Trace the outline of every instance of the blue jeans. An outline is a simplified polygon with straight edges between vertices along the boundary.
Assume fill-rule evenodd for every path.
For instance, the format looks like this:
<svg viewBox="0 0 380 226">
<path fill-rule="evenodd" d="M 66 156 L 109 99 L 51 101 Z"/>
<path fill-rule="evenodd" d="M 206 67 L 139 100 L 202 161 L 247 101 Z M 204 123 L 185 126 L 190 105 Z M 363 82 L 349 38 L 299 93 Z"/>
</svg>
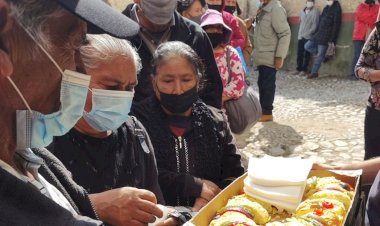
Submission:
<svg viewBox="0 0 380 226">
<path fill-rule="evenodd" d="M 311 73 L 318 73 L 320 67 L 325 58 L 326 53 L 328 46 L 326 45 L 321 45 L 316 43 L 316 42 L 310 40 L 305 43 L 305 50 L 311 53 L 312 54 L 316 55 L 312 68 Z"/>
<path fill-rule="evenodd" d="M 310 53 L 304 49 L 305 44 L 308 40 L 303 38 L 300 40 L 298 40 L 297 53 L 297 71 L 302 71 L 306 73 L 309 62 L 310 57 Z"/>
<path fill-rule="evenodd" d="M 258 78 L 258 82 L 260 102 L 262 109 L 262 113 L 266 115 L 272 115 L 273 105 L 274 100 L 275 96 L 276 82 L 276 74 L 277 72 L 275 68 L 270 67 L 262 65 L 261 64 L 258 68 L 259 75 Z"/>
<path fill-rule="evenodd" d="M 363 48 L 365 41 L 363 40 L 354 40 L 353 43 L 354 51 L 352 61 L 352 77 L 355 78 L 356 78 L 355 73 L 355 67 L 360 56 L 362 48 Z"/>
</svg>

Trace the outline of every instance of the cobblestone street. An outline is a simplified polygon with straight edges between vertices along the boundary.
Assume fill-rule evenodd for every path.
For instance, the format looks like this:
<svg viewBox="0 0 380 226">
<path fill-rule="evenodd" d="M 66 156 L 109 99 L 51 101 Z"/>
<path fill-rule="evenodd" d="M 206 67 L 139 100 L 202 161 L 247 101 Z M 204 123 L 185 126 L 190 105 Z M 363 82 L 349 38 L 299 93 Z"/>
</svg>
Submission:
<svg viewBox="0 0 380 226">
<path fill-rule="evenodd" d="M 316 79 L 310 80 L 289 74 L 290 72 L 282 71 L 277 74 L 277 86 L 274 107 L 274 122 L 258 123 L 243 134 L 236 136 L 239 149 L 245 161 L 251 156 L 258 157 L 267 154 L 275 156 L 281 156 L 310 158 L 317 162 L 335 165 L 362 160 L 364 155 L 364 136 L 363 132 L 365 108 L 369 93 L 369 85 L 362 81 L 352 81 L 346 78 L 323 75 Z M 254 76 L 255 89 L 258 90 L 256 82 L 258 76 Z"/>
</svg>

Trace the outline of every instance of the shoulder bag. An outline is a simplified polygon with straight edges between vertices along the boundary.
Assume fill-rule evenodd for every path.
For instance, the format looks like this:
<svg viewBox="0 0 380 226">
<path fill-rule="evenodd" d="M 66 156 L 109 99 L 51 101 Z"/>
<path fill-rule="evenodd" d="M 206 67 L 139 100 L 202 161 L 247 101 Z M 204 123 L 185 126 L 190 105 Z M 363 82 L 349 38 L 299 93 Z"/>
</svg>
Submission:
<svg viewBox="0 0 380 226">
<path fill-rule="evenodd" d="M 244 92 L 242 96 L 238 99 L 234 99 L 226 101 L 224 105 L 232 133 L 240 134 L 244 132 L 246 128 L 250 128 L 258 121 L 262 114 L 261 106 L 257 94 L 252 87 L 247 79 L 245 79 L 245 83 Z M 227 46 L 227 64 L 229 77 L 227 82 L 230 83 L 231 79 L 230 53 L 231 47 Z"/>
</svg>

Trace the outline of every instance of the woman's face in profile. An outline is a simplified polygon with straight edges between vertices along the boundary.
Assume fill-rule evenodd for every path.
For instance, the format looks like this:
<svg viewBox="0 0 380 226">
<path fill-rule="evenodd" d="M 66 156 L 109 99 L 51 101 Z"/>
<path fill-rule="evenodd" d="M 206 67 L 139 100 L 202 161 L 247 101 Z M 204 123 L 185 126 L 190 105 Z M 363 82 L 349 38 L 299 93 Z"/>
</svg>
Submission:
<svg viewBox="0 0 380 226">
<path fill-rule="evenodd" d="M 177 56 L 173 56 L 165 59 L 157 68 L 156 74 L 153 82 L 156 97 L 160 100 L 160 93 L 180 95 L 196 86 L 198 82 L 198 77 L 194 71 L 192 65 L 185 59 L 181 57 Z"/>
</svg>

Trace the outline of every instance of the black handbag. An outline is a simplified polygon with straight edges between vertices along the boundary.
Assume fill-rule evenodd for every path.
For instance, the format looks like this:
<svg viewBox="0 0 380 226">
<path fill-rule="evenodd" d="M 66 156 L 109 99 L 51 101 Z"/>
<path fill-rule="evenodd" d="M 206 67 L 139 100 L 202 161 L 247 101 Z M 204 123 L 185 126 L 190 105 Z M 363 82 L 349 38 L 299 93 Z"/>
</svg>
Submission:
<svg viewBox="0 0 380 226">
<path fill-rule="evenodd" d="M 244 133 L 245 129 L 250 128 L 258 121 L 262 114 L 262 110 L 257 93 L 254 90 L 247 79 L 245 79 L 245 83 L 244 92 L 242 96 L 238 99 L 234 99 L 226 101 L 224 105 L 230 126 L 232 132 L 238 134 Z M 230 51 L 230 47 L 227 47 L 227 63 L 229 77 L 228 82 L 229 84 L 231 80 Z"/>
</svg>

